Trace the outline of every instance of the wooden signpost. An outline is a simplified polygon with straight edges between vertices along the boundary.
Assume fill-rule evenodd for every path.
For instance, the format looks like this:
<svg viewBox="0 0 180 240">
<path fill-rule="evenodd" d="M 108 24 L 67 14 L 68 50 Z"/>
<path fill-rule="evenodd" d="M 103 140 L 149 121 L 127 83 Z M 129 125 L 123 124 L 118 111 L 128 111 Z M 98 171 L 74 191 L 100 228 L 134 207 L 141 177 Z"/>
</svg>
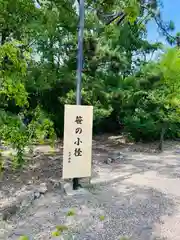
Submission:
<svg viewBox="0 0 180 240">
<path fill-rule="evenodd" d="M 77 178 L 90 177 L 91 175 L 92 153 L 92 136 L 93 114 L 93 106 L 71 105 L 65 105 L 64 128 L 64 146 L 63 169 L 63 179 Z"/>
</svg>

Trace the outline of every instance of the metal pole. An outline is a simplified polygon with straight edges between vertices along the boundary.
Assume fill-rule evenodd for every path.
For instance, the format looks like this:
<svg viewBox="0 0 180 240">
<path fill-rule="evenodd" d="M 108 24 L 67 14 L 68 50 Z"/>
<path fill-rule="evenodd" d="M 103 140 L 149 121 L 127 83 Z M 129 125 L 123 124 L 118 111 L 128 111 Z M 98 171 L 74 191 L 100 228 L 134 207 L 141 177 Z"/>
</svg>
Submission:
<svg viewBox="0 0 180 240">
<path fill-rule="evenodd" d="M 84 4 L 84 0 L 79 0 L 79 21 L 78 38 L 78 48 L 77 65 L 77 72 L 76 89 L 76 105 L 81 105 L 81 85 L 82 79 L 83 61 L 83 46 L 84 28 L 84 17 L 85 13 Z M 79 186 L 80 188 L 79 180 L 78 178 L 74 178 L 73 181 L 73 188 L 74 190 L 78 189 Z"/>
</svg>

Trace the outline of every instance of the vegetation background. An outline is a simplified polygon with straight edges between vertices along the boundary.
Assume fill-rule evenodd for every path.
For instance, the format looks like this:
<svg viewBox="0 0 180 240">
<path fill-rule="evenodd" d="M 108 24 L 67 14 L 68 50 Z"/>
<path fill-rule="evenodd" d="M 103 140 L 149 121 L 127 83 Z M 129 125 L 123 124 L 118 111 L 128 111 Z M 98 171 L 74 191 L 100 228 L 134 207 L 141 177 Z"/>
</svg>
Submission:
<svg viewBox="0 0 180 240">
<path fill-rule="evenodd" d="M 161 2 L 157 0 L 86 0 L 85 5 L 86 15 L 84 41 L 84 56 L 82 94 L 82 105 L 94 105 L 94 134 L 111 131 L 124 133 L 136 141 L 152 141 L 160 139 L 160 148 L 162 151 L 162 143 L 164 138 L 175 139 L 180 137 L 180 63 L 179 36 L 172 21 L 164 22 L 162 18 L 163 7 Z M 24 163 L 23 156 L 24 148 L 33 142 L 38 142 L 42 143 L 46 137 L 52 141 L 63 135 L 64 104 L 75 104 L 75 96 L 78 14 L 78 3 L 73 0 L 40 0 L 36 1 L 30 0 L 0 0 L 0 115 L 0 136 L 2 141 L 17 150 L 17 156 L 12 159 L 13 166 L 20 167 Z M 147 25 L 153 18 L 158 28 L 161 33 L 172 46 L 168 48 L 160 42 L 152 44 L 147 39 Z"/>
</svg>

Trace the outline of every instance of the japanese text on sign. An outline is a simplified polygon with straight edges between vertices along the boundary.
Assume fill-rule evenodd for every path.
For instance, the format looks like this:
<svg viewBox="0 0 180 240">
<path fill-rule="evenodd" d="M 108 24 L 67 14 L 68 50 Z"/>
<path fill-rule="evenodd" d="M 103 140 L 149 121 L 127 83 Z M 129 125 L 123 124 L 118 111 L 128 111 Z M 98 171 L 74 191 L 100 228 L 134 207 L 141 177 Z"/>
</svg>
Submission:
<svg viewBox="0 0 180 240">
<path fill-rule="evenodd" d="M 82 156 L 82 151 L 80 145 L 82 142 L 80 137 L 77 137 L 77 140 L 73 143 L 79 147 L 76 147 L 74 150 L 74 154 L 76 157 L 81 156 Z M 82 116 L 76 116 L 75 122 L 78 126 L 79 123 L 81 125 L 83 121 L 83 120 Z M 75 134 L 78 134 L 78 131 L 80 135 L 82 132 L 82 128 L 78 127 L 75 129 Z"/>
</svg>

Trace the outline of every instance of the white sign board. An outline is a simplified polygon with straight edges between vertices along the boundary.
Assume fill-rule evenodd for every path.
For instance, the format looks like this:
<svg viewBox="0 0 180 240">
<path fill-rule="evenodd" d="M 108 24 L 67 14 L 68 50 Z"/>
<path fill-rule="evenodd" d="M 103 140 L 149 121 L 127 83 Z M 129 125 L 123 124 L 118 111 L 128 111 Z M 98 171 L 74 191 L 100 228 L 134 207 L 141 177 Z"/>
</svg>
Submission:
<svg viewBox="0 0 180 240">
<path fill-rule="evenodd" d="M 93 106 L 69 105 L 65 105 L 64 128 L 64 144 L 63 167 L 63 179 L 74 178 L 91 177 L 92 152 L 92 136 L 93 114 Z"/>
</svg>

